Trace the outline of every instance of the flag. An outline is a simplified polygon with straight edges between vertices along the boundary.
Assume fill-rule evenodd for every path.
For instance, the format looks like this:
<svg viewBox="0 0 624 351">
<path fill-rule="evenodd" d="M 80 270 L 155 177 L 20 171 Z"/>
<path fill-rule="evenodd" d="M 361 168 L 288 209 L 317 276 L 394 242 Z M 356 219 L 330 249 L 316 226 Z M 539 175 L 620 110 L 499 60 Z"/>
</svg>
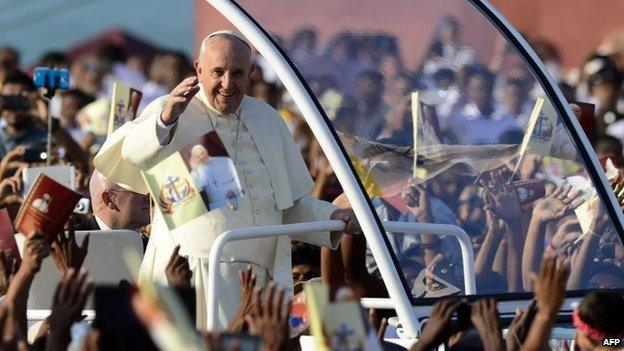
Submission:
<svg viewBox="0 0 624 351">
<path fill-rule="evenodd" d="M 420 128 L 422 134 L 424 132 L 422 129 L 423 123 L 422 112 L 419 97 L 419 91 L 415 91 L 411 93 L 411 104 L 413 131 L 413 178 L 423 179 L 426 177 L 427 173 L 426 169 L 418 166 L 418 141 L 420 137 L 418 133 Z"/>
<path fill-rule="evenodd" d="M 129 86 L 119 82 L 114 82 L 113 88 L 113 92 L 111 100 L 107 136 L 113 133 L 113 132 L 124 124 L 135 119 L 137 115 L 138 108 L 142 97 L 142 92 Z"/>
</svg>

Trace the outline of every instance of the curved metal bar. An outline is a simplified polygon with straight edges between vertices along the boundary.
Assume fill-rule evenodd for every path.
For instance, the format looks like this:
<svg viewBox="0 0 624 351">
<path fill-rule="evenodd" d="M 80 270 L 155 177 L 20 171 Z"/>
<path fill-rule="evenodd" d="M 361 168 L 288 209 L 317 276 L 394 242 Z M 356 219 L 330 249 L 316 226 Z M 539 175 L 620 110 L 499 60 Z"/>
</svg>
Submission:
<svg viewBox="0 0 624 351">
<path fill-rule="evenodd" d="M 476 284 L 474 262 L 474 254 L 471 239 L 463 229 L 454 225 L 411 222 L 407 222 L 385 221 L 384 225 L 385 231 L 405 233 L 424 233 L 438 236 L 445 235 L 449 235 L 455 237 L 459 242 L 462 255 L 463 271 L 465 290 L 465 295 L 473 295 L 477 293 Z"/>
<path fill-rule="evenodd" d="M 327 231 L 338 231 L 344 229 L 346 223 L 336 220 L 329 221 L 320 221 L 281 225 L 239 229 L 227 231 L 217 237 L 211 248 L 210 252 L 208 272 L 207 307 L 207 324 L 208 330 L 218 330 L 218 311 L 217 280 L 220 276 L 219 271 L 220 260 L 223 249 L 228 242 L 235 241 L 288 235 L 293 234 L 300 234 Z"/>
<path fill-rule="evenodd" d="M 402 320 L 407 335 L 412 336 L 417 335 L 419 328 L 418 321 L 412 307 L 405 282 L 397 270 L 393 254 L 389 250 L 389 246 L 381 232 L 381 224 L 364 192 L 364 188 L 358 181 L 351 166 L 339 144 L 336 136 L 328 126 L 319 107 L 315 103 L 306 87 L 283 55 L 257 23 L 249 16 L 233 0 L 206 0 L 210 4 L 236 27 L 251 43 L 268 62 L 293 98 L 321 147 L 333 169 L 356 215 L 364 233 L 372 253 L 385 280 L 386 287 L 390 296 L 395 303 L 397 314 Z"/>
</svg>

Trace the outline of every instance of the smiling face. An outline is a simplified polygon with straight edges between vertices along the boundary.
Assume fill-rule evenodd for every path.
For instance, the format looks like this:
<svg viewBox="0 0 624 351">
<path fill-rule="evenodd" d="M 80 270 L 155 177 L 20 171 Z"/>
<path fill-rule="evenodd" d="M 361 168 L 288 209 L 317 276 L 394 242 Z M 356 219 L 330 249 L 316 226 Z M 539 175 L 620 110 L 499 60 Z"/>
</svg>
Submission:
<svg viewBox="0 0 624 351">
<path fill-rule="evenodd" d="M 250 83 L 251 62 L 250 51 L 243 42 L 233 37 L 219 35 L 207 39 L 198 61 L 194 62 L 198 78 L 202 85 L 209 103 L 213 108 L 223 114 L 232 114 L 238 109 Z"/>
</svg>

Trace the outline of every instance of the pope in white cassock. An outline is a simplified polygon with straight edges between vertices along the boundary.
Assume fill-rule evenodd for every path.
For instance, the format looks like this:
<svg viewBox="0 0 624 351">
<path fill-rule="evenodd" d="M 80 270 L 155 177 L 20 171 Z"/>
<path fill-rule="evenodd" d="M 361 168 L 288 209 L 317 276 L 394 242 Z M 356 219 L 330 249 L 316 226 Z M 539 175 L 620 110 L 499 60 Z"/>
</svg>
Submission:
<svg viewBox="0 0 624 351">
<path fill-rule="evenodd" d="M 136 120 L 126 124 L 111 135 L 95 159 L 96 168 L 109 179 L 136 192 L 147 193 L 147 189 L 139 170 L 146 170 L 214 128 L 220 137 L 234 163 L 244 194 L 238 201 L 236 210 L 226 206 L 211 211 L 197 219 L 205 231 L 172 234 L 158 211 L 154 215 L 150 240 L 145 253 L 140 272 L 140 282 L 149 278 L 166 284 L 165 268 L 175 245 L 181 245 L 180 253 L 188 257 L 197 294 L 198 326 L 203 328 L 207 320 L 206 309 L 206 297 L 209 251 L 218 234 L 233 229 L 331 219 L 338 219 L 346 222 L 345 234 L 357 235 L 362 232 L 351 210 L 341 210 L 329 203 L 318 200 L 309 195 L 313 183 L 299 150 L 285 124 L 275 110 L 267 104 L 245 95 L 250 82 L 250 73 L 252 69 L 250 47 L 240 36 L 228 31 L 219 31 L 208 36 L 202 43 L 198 60 L 194 62 L 197 76 L 185 79 L 167 95 L 151 103 Z M 272 280 L 292 291 L 291 252 L 290 237 L 234 241 L 226 245 L 220 266 L 221 284 L 218 288 L 219 299 L 219 322 L 224 327 L 236 312 L 239 300 L 238 272 L 251 264 L 257 277 L 258 284 L 263 285 Z M 333 248 L 339 244 L 341 233 L 317 233 L 301 235 L 292 235 L 293 239 Z"/>
</svg>

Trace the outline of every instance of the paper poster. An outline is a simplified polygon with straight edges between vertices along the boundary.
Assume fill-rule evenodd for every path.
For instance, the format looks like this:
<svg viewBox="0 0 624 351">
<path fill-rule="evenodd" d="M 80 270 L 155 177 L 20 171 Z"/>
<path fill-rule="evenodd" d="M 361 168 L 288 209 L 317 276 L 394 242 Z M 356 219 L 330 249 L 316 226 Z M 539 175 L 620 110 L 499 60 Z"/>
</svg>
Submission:
<svg viewBox="0 0 624 351">
<path fill-rule="evenodd" d="M 367 350 L 366 345 L 366 333 L 363 320 L 362 309 L 357 301 L 340 302 L 332 303 L 330 307 L 332 313 L 327 313 L 325 321 L 326 330 L 325 331 L 328 338 L 331 350 L 358 351 L 363 350 Z"/>
<path fill-rule="evenodd" d="M 239 198 L 243 195 L 235 167 L 218 135 L 214 130 L 190 143 L 186 146 L 147 171 L 142 172 L 154 201 L 171 231 L 172 230 L 215 209 L 227 206 L 233 210 L 237 209 Z"/>
<path fill-rule="evenodd" d="M 411 93 L 411 105 L 413 128 L 413 177 L 420 179 L 426 179 L 427 172 L 424 168 L 418 167 L 417 163 L 418 155 L 418 134 L 419 128 L 423 127 L 422 118 L 422 111 L 420 103 L 419 94 L 418 90 Z"/>
<path fill-rule="evenodd" d="M 142 97 L 142 92 L 119 82 L 114 82 L 109 118 L 108 131 L 107 135 L 109 135 L 124 124 L 135 119 L 137 115 L 138 108 Z"/>
<path fill-rule="evenodd" d="M 304 290 L 306 297 L 310 327 L 310 331 L 315 340 L 316 349 L 321 351 L 328 350 L 324 332 L 323 329 L 323 324 L 327 307 L 329 304 L 329 286 L 320 282 L 309 282 L 305 284 Z"/>
<path fill-rule="evenodd" d="M 416 278 L 411 293 L 415 299 L 422 298 L 432 298 L 448 296 L 455 294 L 461 291 L 461 290 L 426 269 L 423 269 Z"/>
<path fill-rule="evenodd" d="M 550 102 L 539 96 L 531 114 L 519 152 L 520 156 L 526 153 L 536 154 L 546 156 L 550 155 L 553 138 L 557 124 L 557 114 Z"/>
<path fill-rule="evenodd" d="M 33 234 L 37 230 L 42 230 L 52 241 L 63 229 L 64 225 L 73 211 L 76 205 L 82 196 L 58 183 L 46 175 L 41 173 L 36 180 L 21 206 L 15 221 L 15 226 L 18 231 L 26 236 Z"/>
<path fill-rule="evenodd" d="M 342 301 L 329 303 L 329 286 L 320 282 L 307 282 L 304 288 L 307 302 L 308 316 L 311 333 L 315 341 L 315 350 L 327 351 L 332 350 L 357 351 L 374 351 L 381 350 L 380 346 L 375 339 L 367 339 L 366 326 L 362 308 L 357 300 Z"/>
<path fill-rule="evenodd" d="M 574 211 L 576 215 L 583 234 L 590 232 L 591 228 L 591 224 L 596 214 L 599 204 L 599 197 L 595 197 L 585 201 L 578 207 Z"/>
</svg>

